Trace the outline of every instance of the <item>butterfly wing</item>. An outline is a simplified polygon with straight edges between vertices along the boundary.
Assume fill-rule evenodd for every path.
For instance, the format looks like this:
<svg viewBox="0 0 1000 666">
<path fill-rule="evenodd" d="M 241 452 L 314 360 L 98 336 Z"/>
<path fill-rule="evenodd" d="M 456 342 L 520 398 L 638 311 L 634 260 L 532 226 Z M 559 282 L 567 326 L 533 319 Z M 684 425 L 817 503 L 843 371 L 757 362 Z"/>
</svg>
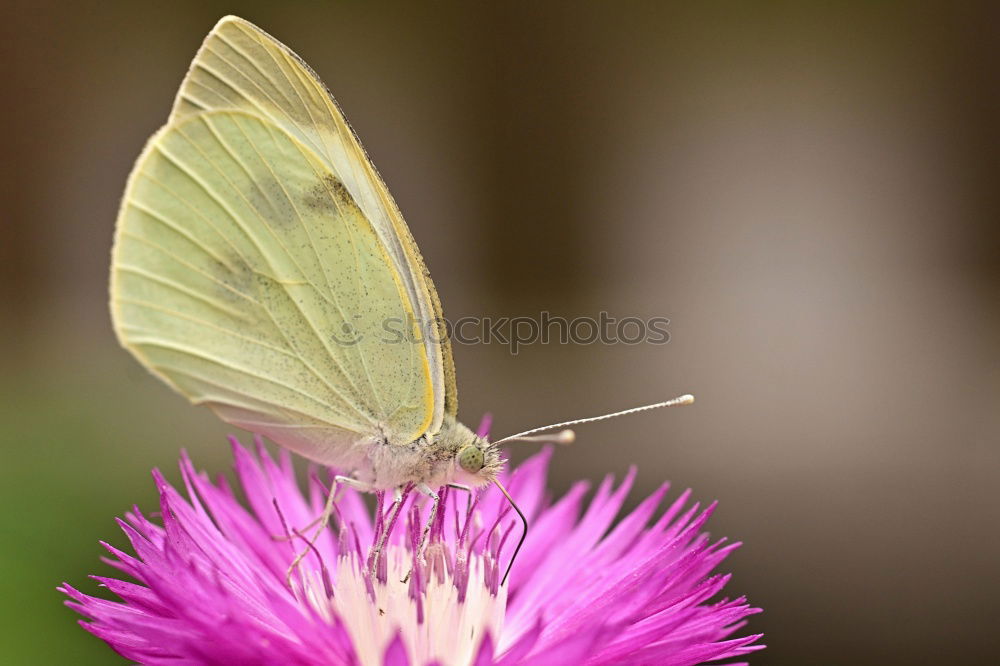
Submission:
<svg viewBox="0 0 1000 666">
<path fill-rule="evenodd" d="M 454 380 L 449 348 L 433 336 L 408 337 L 416 323 L 439 315 L 441 307 L 405 224 L 343 118 L 315 76 L 285 48 L 249 24 L 233 18 L 223 20 L 209 36 L 182 87 L 169 123 L 149 141 L 129 180 L 118 221 L 112 271 L 112 312 L 119 339 L 149 368 L 192 401 L 210 406 L 226 421 L 260 433 L 319 462 L 351 466 L 363 455 L 362 443 L 383 435 L 395 443 L 407 443 L 439 427 L 443 412 L 454 409 Z M 301 105 L 269 106 L 252 94 L 238 95 L 239 89 L 261 91 L 281 74 Z M 239 44 L 242 61 L 227 71 L 212 68 L 215 86 L 197 82 L 212 66 L 203 62 L 222 43 Z"/>
<path fill-rule="evenodd" d="M 436 334 L 428 336 L 425 342 L 435 397 L 435 411 L 428 431 L 439 431 L 444 411 L 453 415 L 457 412 L 457 391 L 450 343 L 446 334 L 440 302 L 421 255 L 393 199 L 329 91 L 310 67 L 288 48 L 253 24 L 234 16 L 222 18 L 206 38 L 180 88 L 170 118 L 171 122 L 206 111 L 236 109 L 256 114 L 269 120 L 308 147 L 345 186 L 371 224 L 400 275 L 423 331 L 433 330 Z"/>
</svg>

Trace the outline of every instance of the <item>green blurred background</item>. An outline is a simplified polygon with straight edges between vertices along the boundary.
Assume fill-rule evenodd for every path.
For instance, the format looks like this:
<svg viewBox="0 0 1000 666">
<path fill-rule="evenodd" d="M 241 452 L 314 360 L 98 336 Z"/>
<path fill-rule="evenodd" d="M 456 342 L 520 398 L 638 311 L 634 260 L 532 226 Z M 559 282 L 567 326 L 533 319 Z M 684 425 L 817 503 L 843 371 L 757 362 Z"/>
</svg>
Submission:
<svg viewBox="0 0 1000 666">
<path fill-rule="evenodd" d="M 696 407 L 590 425 L 554 459 L 554 488 L 639 463 L 639 490 L 646 492 L 665 478 L 721 503 L 711 530 L 747 544 L 726 564 L 735 574 L 729 590 L 766 609 L 749 624 L 770 646 L 753 664 L 996 664 L 1000 498 L 995 484 L 1000 461 L 1000 230 L 998 223 L 998 73 L 996 3 L 588 3 L 443 3 L 281 2 L 7 2 L 2 23 L 3 107 L 0 378 L 0 661 L 6 664 L 117 663 L 108 648 L 78 628 L 54 587 L 64 580 L 94 592 L 86 574 L 100 571 L 98 538 L 121 543 L 112 519 L 133 504 L 154 506 L 150 469 L 159 465 L 173 480 L 180 447 L 213 473 L 229 469 L 224 427 L 150 378 L 114 341 L 105 304 L 108 256 L 115 213 L 127 173 L 147 136 L 164 121 L 177 86 L 202 38 L 223 13 L 239 13 L 291 45 L 332 88 L 396 197 L 431 267 L 449 317 L 553 314 L 670 317 L 672 340 L 667 346 L 530 346 L 514 357 L 501 344 L 456 347 L 464 420 L 492 409 L 498 434 L 694 392 Z"/>
</svg>

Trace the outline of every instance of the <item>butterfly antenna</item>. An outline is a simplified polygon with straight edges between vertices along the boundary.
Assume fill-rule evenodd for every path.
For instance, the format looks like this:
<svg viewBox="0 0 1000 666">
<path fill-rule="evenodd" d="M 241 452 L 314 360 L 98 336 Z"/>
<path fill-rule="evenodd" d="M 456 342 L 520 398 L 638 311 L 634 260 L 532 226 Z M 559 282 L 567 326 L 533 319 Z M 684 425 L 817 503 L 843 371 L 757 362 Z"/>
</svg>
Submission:
<svg viewBox="0 0 1000 666">
<path fill-rule="evenodd" d="M 539 437 L 537 433 L 570 426 L 599 421 L 649 410 L 668 407 L 694 404 L 694 395 L 686 394 L 669 400 L 594 417 L 583 418 L 534 428 L 493 442 L 494 445 L 514 441 L 523 441 L 536 442 L 540 441 L 567 444 L 575 440 L 575 433 L 571 430 L 565 429 L 556 434 Z"/>
<path fill-rule="evenodd" d="M 528 522 L 522 511 L 521 511 L 508 492 L 498 479 L 494 479 L 494 483 L 509 502 L 522 521 L 524 529 L 516 548 L 512 556 L 500 585 L 503 586 L 508 578 L 514 562 L 524 542 L 528 531 Z"/>
</svg>

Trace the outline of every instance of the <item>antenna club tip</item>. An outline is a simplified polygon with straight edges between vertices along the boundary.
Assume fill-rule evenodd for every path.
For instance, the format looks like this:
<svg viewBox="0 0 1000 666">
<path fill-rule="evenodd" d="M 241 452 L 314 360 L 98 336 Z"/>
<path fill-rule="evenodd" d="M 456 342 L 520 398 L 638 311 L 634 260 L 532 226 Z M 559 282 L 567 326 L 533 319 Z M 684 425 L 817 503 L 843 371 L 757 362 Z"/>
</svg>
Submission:
<svg viewBox="0 0 1000 666">
<path fill-rule="evenodd" d="M 555 436 L 554 440 L 557 444 L 564 445 L 572 444 L 576 439 L 575 431 L 571 429 L 564 429 Z"/>
<path fill-rule="evenodd" d="M 692 405 L 695 401 L 695 397 L 690 394 L 685 394 L 685 395 L 678 397 L 678 404 L 685 405 Z"/>
</svg>

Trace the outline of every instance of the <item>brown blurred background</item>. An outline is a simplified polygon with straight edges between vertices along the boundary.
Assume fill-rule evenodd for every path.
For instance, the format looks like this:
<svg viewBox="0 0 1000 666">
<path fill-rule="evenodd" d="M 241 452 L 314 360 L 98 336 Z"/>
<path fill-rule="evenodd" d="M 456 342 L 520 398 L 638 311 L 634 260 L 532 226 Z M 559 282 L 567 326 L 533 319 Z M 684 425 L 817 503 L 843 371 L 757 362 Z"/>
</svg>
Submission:
<svg viewBox="0 0 1000 666">
<path fill-rule="evenodd" d="M 134 502 L 152 507 L 151 466 L 173 473 L 179 448 L 186 447 L 204 469 L 228 469 L 227 429 L 150 378 L 114 341 L 106 308 L 106 279 L 113 222 L 125 178 L 145 139 L 165 120 L 173 95 L 200 41 L 221 14 L 241 13 L 296 49 L 333 89 L 396 197 L 433 272 L 449 317 L 553 314 L 670 317 L 672 341 L 664 346 L 530 346 L 514 357 L 501 344 L 456 347 L 464 420 L 492 409 L 498 434 L 688 393 L 699 396 L 696 407 L 621 419 L 582 428 L 577 446 L 557 452 L 554 487 L 639 464 L 642 493 L 666 478 L 720 504 L 711 531 L 746 543 L 726 565 L 736 574 L 728 590 L 766 609 L 749 624 L 770 645 L 753 664 L 987 664 L 997 659 L 1000 433 L 1000 233 L 998 223 L 998 17 L 989 5 L 891 3 L 561 4 L 287 3 L 203 2 L 4 3 L 2 160 L 0 462 L 0 655 L 10 664 L 114 663 L 110 650 L 78 628 L 54 587 L 65 579 L 92 591 L 84 576 L 104 572 L 97 539 L 122 542 L 112 521 Z"/>
</svg>

